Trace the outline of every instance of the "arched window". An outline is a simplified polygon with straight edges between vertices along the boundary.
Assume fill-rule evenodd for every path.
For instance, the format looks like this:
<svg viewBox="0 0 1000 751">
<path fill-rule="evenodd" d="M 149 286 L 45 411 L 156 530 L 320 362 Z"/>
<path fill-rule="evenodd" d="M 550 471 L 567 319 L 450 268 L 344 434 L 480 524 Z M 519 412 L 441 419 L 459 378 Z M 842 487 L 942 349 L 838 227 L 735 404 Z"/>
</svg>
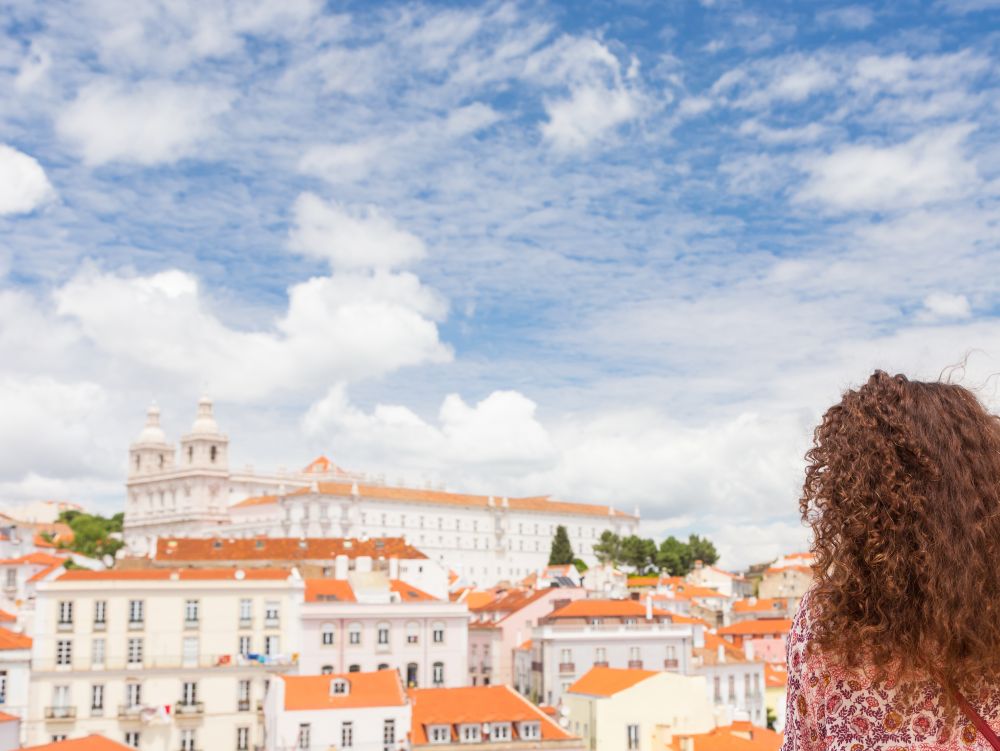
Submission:
<svg viewBox="0 0 1000 751">
<path fill-rule="evenodd" d="M 419 622 L 411 621 L 406 623 L 406 640 L 407 644 L 415 645 L 419 643 Z"/>
<path fill-rule="evenodd" d="M 360 623 L 351 623 L 348 627 L 348 641 L 350 645 L 356 646 L 361 644 L 361 634 L 362 632 Z"/>
<path fill-rule="evenodd" d="M 439 687 L 444 685 L 444 662 L 436 662 L 433 664 L 432 675 L 432 679 L 434 686 Z"/>
<path fill-rule="evenodd" d="M 380 647 L 388 647 L 390 639 L 390 625 L 386 622 L 381 622 L 377 624 L 377 645 Z"/>
<path fill-rule="evenodd" d="M 333 673 L 333 665 L 323 665 L 321 668 L 321 674 L 327 675 Z"/>
<path fill-rule="evenodd" d="M 334 625 L 331 623 L 323 623 L 321 629 L 321 644 L 324 646 L 330 646 L 334 644 Z"/>
<path fill-rule="evenodd" d="M 217 448 L 214 444 L 210 448 L 210 460 L 213 464 L 216 460 L 217 456 Z"/>
<path fill-rule="evenodd" d="M 433 642 L 439 644 L 444 642 L 445 638 L 445 626 L 443 622 L 434 622 L 432 626 L 432 638 Z"/>
<path fill-rule="evenodd" d="M 187 455 L 188 463 L 192 463 L 193 461 L 193 448 L 192 446 L 188 446 L 187 451 Z"/>
<path fill-rule="evenodd" d="M 389 665 L 385 663 L 380 663 L 377 668 L 378 671 L 389 669 Z"/>
</svg>

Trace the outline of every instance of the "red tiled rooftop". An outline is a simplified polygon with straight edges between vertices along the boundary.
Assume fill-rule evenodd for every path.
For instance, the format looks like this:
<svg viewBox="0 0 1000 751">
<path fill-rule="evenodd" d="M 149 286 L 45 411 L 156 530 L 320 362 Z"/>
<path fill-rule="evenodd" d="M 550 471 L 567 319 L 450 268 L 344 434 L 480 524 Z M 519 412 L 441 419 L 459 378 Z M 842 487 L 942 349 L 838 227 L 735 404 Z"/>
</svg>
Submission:
<svg viewBox="0 0 1000 751">
<path fill-rule="evenodd" d="M 569 692 L 594 696 L 610 697 L 641 682 L 658 674 L 656 671 L 652 671 L 636 669 L 624 669 L 605 667 L 594 667 L 569 687 Z"/>
<path fill-rule="evenodd" d="M 555 610 L 544 618 L 548 620 L 566 618 L 627 617 L 646 618 L 646 607 L 645 603 L 633 600 L 615 600 L 577 599 Z M 653 617 L 671 617 L 675 614 L 654 607 L 652 611 Z"/>
<path fill-rule="evenodd" d="M 289 711 L 355 708 L 387 706 L 401 706 L 407 702 L 398 674 L 395 670 L 387 669 L 375 672 L 336 674 L 312 676 L 280 676 L 271 679 L 283 680 L 285 685 L 284 709 Z M 348 684 L 347 694 L 333 694 L 330 685 L 335 680 L 345 680 Z"/>
<path fill-rule="evenodd" d="M 21 751 L 134 751 L 131 747 L 97 734 L 92 734 L 84 737 L 66 740 L 22 748 Z"/>
<path fill-rule="evenodd" d="M 791 630 L 792 619 L 764 618 L 744 621 L 717 629 L 720 635 L 742 635 L 747 636 L 762 635 L 786 634 Z"/>
</svg>

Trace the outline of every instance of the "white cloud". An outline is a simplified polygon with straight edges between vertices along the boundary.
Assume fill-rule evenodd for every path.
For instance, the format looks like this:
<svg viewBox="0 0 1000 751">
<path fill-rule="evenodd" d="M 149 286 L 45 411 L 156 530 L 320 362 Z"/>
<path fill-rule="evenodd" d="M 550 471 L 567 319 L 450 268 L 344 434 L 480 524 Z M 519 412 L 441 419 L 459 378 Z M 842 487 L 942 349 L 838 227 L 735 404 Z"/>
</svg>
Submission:
<svg viewBox="0 0 1000 751">
<path fill-rule="evenodd" d="M 583 149 L 618 126 L 637 118 L 642 112 L 642 96 L 638 88 L 639 71 L 634 59 L 624 74 L 619 61 L 606 46 L 595 40 L 567 38 L 534 56 L 527 61 L 525 72 L 527 76 L 549 85 L 561 84 L 569 87 L 569 97 L 545 99 L 545 108 L 549 120 L 541 125 L 542 134 L 557 150 L 570 151 Z"/>
<path fill-rule="evenodd" d="M 304 193 L 297 198 L 294 208 L 295 224 L 290 233 L 290 247 L 303 254 L 328 260 L 335 269 L 393 268 L 421 259 L 426 252 L 423 242 L 412 234 L 398 228 L 395 222 L 375 206 L 351 209 L 335 201 L 325 202 L 313 193 Z"/>
<path fill-rule="evenodd" d="M 54 197 L 55 193 L 43 169 L 36 159 L 5 144 L 0 144 L 0 216 L 7 215 L 28 213 L 43 205 Z"/>
<path fill-rule="evenodd" d="M 109 80 L 102 80 L 85 86 L 59 116 L 57 122 L 57 132 L 78 150 L 88 165 L 96 166 L 115 161 L 133 162 L 144 165 L 172 162 L 192 154 L 199 143 L 213 132 L 215 118 L 229 109 L 232 95 L 228 92 L 205 86 L 183 85 L 165 82 L 147 81 L 131 86 Z"/>
<path fill-rule="evenodd" d="M 927 296 L 923 301 L 924 307 L 923 313 L 924 317 L 932 319 L 962 319 L 969 318 L 972 313 L 969 301 L 965 295 L 936 292 Z"/>
<path fill-rule="evenodd" d="M 954 200 L 968 193 L 978 182 L 976 167 L 965 155 L 963 145 L 973 126 L 962 124 L 920 134 L 901 144 L 883 147 L 864 145 L 843 146 L 829 154 L 808 159 L 803 164 L 810 177 L 795 198 L 802 202 L 818 202 L 838 211 L 875 211 L 917 207 L 944 200 Z"/>
<path fill-rule="evenodd" d="M 75 321 L 90 344 L 99 352 L 117 359 L 134 373 L 157 373 L 179 383 L 199 384 L 236 401 L 258 399 L 273 393 L 309 392 L 333 381 L 349 381 L 380 376 L 403 366 L 450 360 L 450 350 L 440 342 L 435 322 L 445 314 L 444 302 L 412 275 L 381 272 L 362 274 L 346 273 L 314 278 L 290 287 L 288 311 L 264 331 L 235 330 L 225 325 L 208 309 L 195 277 L 175 269 L 148 276 L 122 276 L 85 269 L 55 292 L 58 313 Z"/>
<path fill-rule="evenodd" d="M 332 183 L 350 182 L 361 178 L 369 174 L 374 166 L 384 155 L 390 144 L 381 139 L 370 139 L 354 143 L 321 145 L 310 147 L 299 161 L 299 170 L 305 173 L 319 176 Z"/>
<path fill-rule="evenodd" d="M 746 120 L 740 126 L 738 131 L 741 135 L 752 136 L 767 144 L 782 144 L 816 142 L 826 134 L 827 128 L 822 124 L 815 122 L 800 126 L 784 128 L 774 128 L 755 120 Z"/>
<path fill-rule="evenodd" d="M 817 14 L 817 21 L 822 24 L 842 27 L 853 30 L 862 30 L 871 26 L 875 19 L 874 11 L 869 7 L 858 5 L 852 5 L 823 11 Z"/>
<path fill-rule="evenodd" d="M 17 75 L 14 81 L 14 87 L 19 92 L 29 92 L 40 84 L 46 76 L 51 66 L 51 56 L 48 51 L 32 42 L 27 56 L 19 66 Z"/>
</svg>

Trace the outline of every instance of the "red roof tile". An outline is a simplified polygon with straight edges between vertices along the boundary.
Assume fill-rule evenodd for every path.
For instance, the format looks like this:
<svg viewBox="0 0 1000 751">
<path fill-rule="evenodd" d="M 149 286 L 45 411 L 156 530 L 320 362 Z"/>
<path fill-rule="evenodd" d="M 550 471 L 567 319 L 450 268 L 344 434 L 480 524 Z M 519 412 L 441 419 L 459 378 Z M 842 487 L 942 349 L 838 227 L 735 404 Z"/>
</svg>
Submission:
<svg viewBox="0 0 1000 751">
<path fill-rule="evenodd" d="M 546 620 L 566 618 L 597 617 L 632 617 L 645 618 L 646 612 L 646 607 L 645 603 L 633 600 L 613 600 L 579 599 L 571 602 L 545 616 Z M 652 613 L 654 617 L 672 617 L 675 615 L 667 611 L 653 608 Z"/>
<path fill-rule="evenodd" d="M 790 631 L 792 623 L 791 619 L 757 619 L 744 621 L 717 629 L 720 635 L 742 635 L 746 636 L 786 634 Z"/>
<path fill-rule="evenodd" d="M 5 628 L 0 627 L 0 650 L 13 650 L 30 649 L 32 645 L 32 638 L 15 632 Z"/>
<path fill-rule="evenodd" d="M 609 697 L 633 686 L 649 678 L 659 674 L 658 672 L 638 669 L 621 669 L 605 667 L 594 667 L 569 687 L 569 692 L 594 696 Z"/>
<path fill-rule="evenodd" d="M 25 747 L 20 751 L 134 751 L 131 747 L 97 734 L 93 734 L 84 737 L 59 741 L 35 746 Z"/>
<path fill-rule="evenodd" d="M 285 687 L 284 709 L 289 711 L 300 710 L 320 710 L 403 705 L 407 702 L 398 673 L 394 670 L 388 669 L 375 672 L 336 674 L 313 676 L 280 676 L 276 678 L 284 681 Z M 347 694 L 333 694 L 330 685 L 335 680 L 345 680 L 348 684 Z"/>
</svg>

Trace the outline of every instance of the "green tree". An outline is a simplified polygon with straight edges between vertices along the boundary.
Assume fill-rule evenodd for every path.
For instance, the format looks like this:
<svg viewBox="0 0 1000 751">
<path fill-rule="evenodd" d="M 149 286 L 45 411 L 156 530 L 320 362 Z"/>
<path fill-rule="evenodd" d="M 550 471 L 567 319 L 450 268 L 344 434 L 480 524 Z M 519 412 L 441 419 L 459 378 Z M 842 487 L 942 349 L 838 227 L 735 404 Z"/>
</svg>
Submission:
<svg viewBox="0 0 1000 751">
<path fill-rule="evenodd" d="M 710 540 L 691 533 L 688 543 L 691 559 L 691 567 L 695 561 L 700 560 L 706 565 L 713 565 L 718 561 L 719 555 L 714 545 Z"/>
<path fill-rule="evenodd" d="M 658 568 L 672 576 L 684 576 L 690 569 L 692 564 L 690 558 L 690 550 L 688 545 L 673 536 L 669 536 L 660 543 L 656 561 Z"/>
<path fill-rule="evenodd" d="M 657 547 L 653 539 L 643 539 L 633 534 L 621 540 L 621 562 L 632 568 L 636 574 L 643 574 L 652 569 L 656 569 L 657 555 Z"/>
<path fill-rule="evenodd" d="M 105 555 L 113 555 L 124 545 L 120 539 L 114 539 L 111 535 L 122 530 L 123 514 L 117 514 L 109 518 L 100 515 L 68 510 L 60 514 L 59 521 L 65 523 L 72 529 L 74 538 L 72 542 L 63 547 L 89 557 L 101 557 Z"/>
<path fill-rule="evenodd" d="M 575 556 L 574 555 L 566 528 L 562 525 L 558 525 L 551 546 L 549 560 L 549 565 L 563 565 L 572 564 Z"/>
<path fill-rule="evenodd" d="M 594 554 L 600 563 L 605 564 L 617 564 L 621 562 L 622 554 L 622 542 L 620 537 L 610 530 L 604 530 L 601 534 L 599 540 L 593 547 Z"/>
</svg>

